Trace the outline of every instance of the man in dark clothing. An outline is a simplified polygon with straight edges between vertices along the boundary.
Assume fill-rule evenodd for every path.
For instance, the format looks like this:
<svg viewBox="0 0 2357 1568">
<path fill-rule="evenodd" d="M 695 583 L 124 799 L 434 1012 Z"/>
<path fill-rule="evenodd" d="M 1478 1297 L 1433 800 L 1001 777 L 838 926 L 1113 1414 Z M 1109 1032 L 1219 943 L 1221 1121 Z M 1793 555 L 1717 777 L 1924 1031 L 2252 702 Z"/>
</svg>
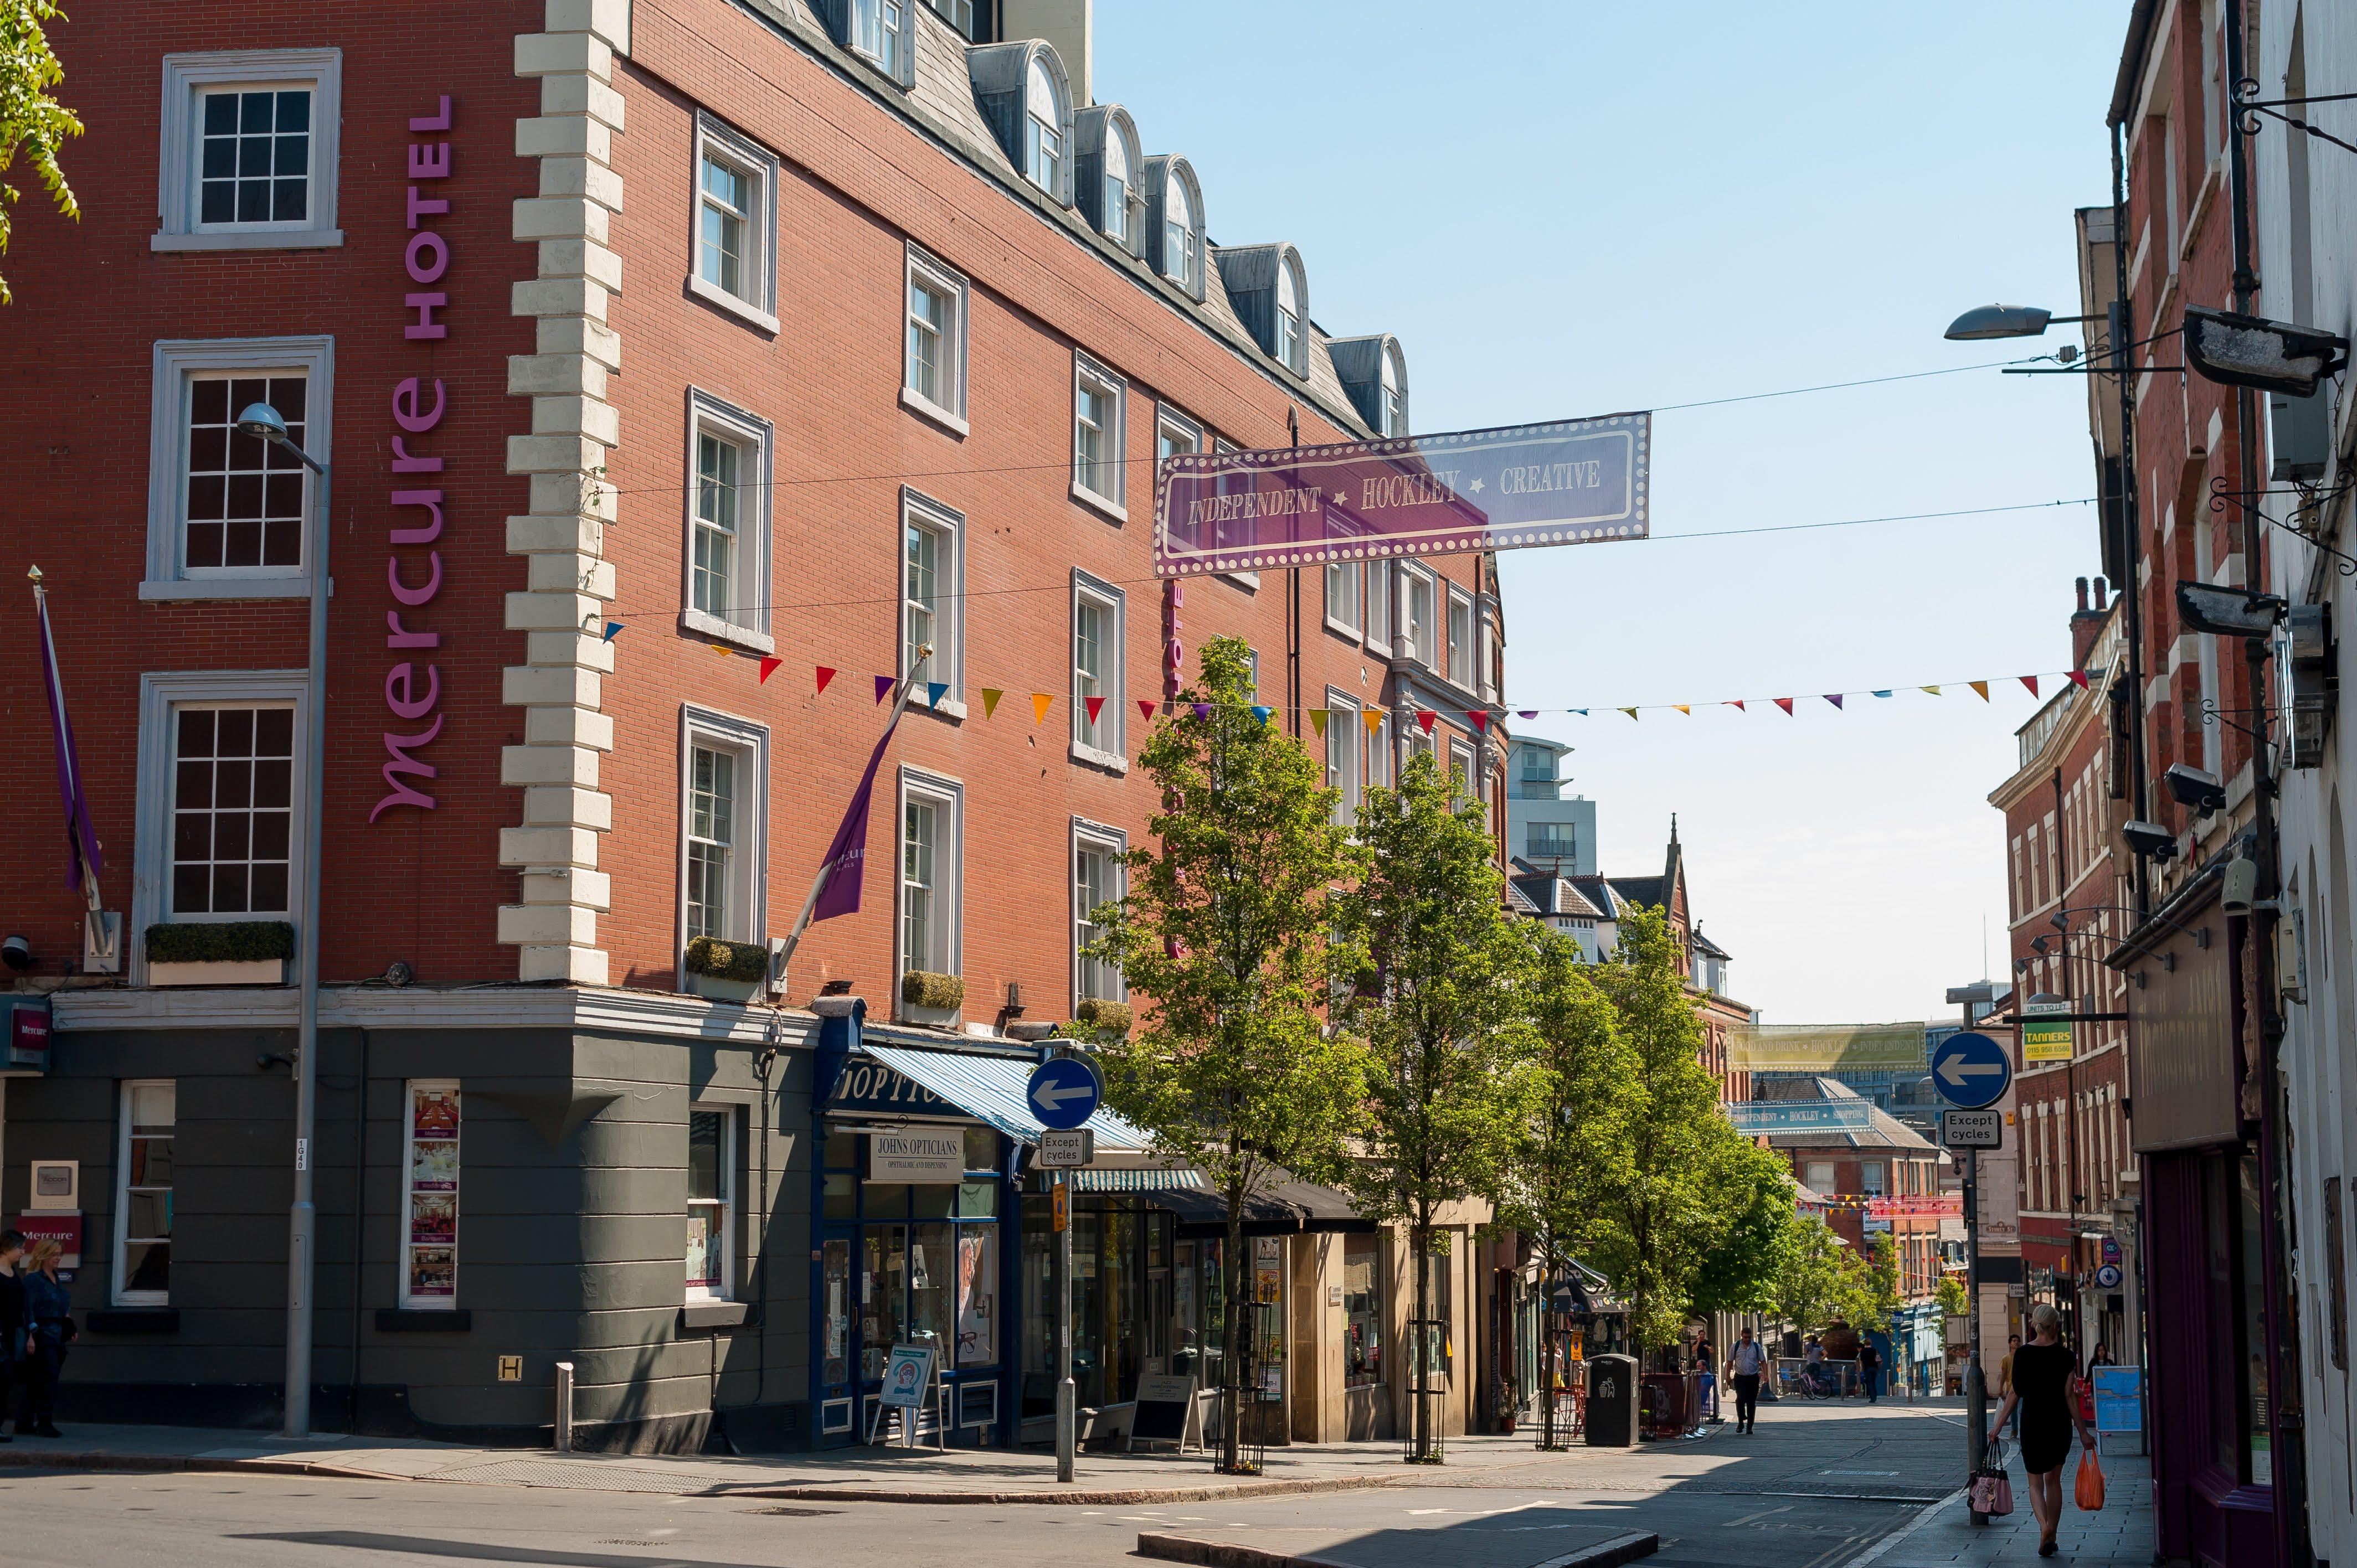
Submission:
<svg viewBox="0 0 2357 1568">
<path fill-rule="evenodd" d="M 1857 1354 L 1857 1365 L 1869 1403 L 1878 1402 L 1881 1361 L 1878 1350 L 1870 1339 L 1861 1338 Z"/>
<path fill-rule="evenodd" d="M 26 1238 L 16 1229 L 0 1230 L 0 1422 L 4 1422 L 26 1348 L 27 1327 L 24 1283 L 18 1270 L 26 1246 Z M 13 1441 L 2 1434 L 0 1441 Z"/>
</svg>

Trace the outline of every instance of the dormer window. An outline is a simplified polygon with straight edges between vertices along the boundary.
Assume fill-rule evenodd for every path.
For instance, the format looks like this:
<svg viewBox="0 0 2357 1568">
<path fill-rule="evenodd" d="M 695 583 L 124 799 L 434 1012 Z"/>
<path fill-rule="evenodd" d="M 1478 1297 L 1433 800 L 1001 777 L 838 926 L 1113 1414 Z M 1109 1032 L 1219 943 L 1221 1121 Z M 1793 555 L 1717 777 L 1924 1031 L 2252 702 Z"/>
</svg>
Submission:
<svg viewBox="0 0 2357 1568">
<path fill-rule="evenodd" d="M 906 81 L 906 52 L 909 47 L 906 0 L 852 0 L 852 43 L 854 48 L 869 58 L 894 81 Z"/>
<path fill-rule="evenodd" d="M 1164 202 L 1164 274 L 1190 292 L 1194 290 L 1200 259 L 1195 244 L 1196 219 L 1189 189 L 1175 167 L 1168 173 Z"/>
<path fill-rule="evenodd" d="M 1102 231 L 1126 249 L 1131 246 L 1130 196 L 1130 174 L 1126 146 L 1118 135 L 1106 137 L 1103 151 L 1103 202 Z"/>
<path fill-rule="evenodd" d="M 1056 83 L 1042 61 L 1035 58 L 1028 68 L 1025 94 L 1026 124 L 1026 174 L 1039 188 L 1054 197 L 1060 192 L 1063 147 L 1061 106 Z"/>
<path fill-rule="evenodd" d="M 1381 357 L 1379 396 L 1379 434 L 1389 437 L 1404 435 L 1406 429 L 1405 410 L 1405 374 L 1396 349 L 1387 345 Z"/>
<path fill-rule="evenodd" d="M 1290 266 L 1279 270 L 1275 310 L 1275 357 L 1298 372 L 1302 368 L 1302 338 L 1300 321 L 1299 290 Z"/>
</svg>

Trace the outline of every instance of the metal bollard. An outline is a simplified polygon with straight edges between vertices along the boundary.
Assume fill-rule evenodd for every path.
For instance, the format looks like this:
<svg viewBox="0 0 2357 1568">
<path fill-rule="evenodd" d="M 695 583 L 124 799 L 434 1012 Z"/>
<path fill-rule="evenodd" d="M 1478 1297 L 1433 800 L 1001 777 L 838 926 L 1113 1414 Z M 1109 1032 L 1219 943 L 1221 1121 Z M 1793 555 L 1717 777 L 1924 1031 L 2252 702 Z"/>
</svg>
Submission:
<svg viewBox="0 0 2357 1568">
<path fill-rule="evenodd" d="M 566 1360 L 554 1363 L 554 1447 L 557 1452 L 569 1453 L 574 1449 L 574 1364 Z"/>
</svg>

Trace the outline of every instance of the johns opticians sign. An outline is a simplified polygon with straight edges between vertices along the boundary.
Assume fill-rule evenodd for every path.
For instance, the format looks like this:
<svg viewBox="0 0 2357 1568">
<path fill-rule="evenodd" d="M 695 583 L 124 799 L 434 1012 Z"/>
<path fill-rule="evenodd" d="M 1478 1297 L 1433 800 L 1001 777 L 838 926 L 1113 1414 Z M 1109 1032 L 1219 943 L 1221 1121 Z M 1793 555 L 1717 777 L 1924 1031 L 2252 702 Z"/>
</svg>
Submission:
<svg viewBox="0 0 2357 1568">
<path fill-rule="evenodd" d="M 1395 556 L 1448 554 L 1642 538 L 1647 532 L 1650 413 L 1632 413 L 1577 421 L 1301 448 L 1189 454 L 1164 459 L 1157 467 L 1155 558 L 1157 575 L 1177 576 Z"/>
</svg>

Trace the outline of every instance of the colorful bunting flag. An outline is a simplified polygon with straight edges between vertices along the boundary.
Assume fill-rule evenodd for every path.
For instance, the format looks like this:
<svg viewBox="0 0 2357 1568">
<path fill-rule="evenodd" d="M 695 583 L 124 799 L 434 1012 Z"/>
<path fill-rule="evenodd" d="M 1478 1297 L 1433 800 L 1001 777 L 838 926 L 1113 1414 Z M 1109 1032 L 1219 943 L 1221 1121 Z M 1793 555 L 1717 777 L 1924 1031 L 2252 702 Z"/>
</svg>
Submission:
<svg viewBox="0 0 2357 1568">
<path fill-rule="evenodd" d="M 1469 711 L 1467 716 L 1469 723 L 1478 732 L 1485 733 L 1489 720 L 1488 713 L 1481 711 Z"/>
<path fill-rule="evenodd" d="M 2067 672 L 2070 679 L 2083 690 L 2089 688 L 2089 672 L 2083 670 L 2074 670 Z"/>
<path fill-rule="evenodd" d="M 1432 734 L 1437 717 L 1437 712 L 1430 710 L 1417 712 L 1415 717 L 1423 732 L 1428 736 Z"/>
<path fill-rule="evenodd" d="M 784 661 L 781 658 L 771 656 L 761 658 L 759 664 L 759 683 L 764 683 Z"/>
<path fill-rule="evenodd" d="M 1684 704 L 1672 704 L 1678 711 L 1691 717 L 1692 710 L 1691 705 Z"/>
<path fill-rule="evenodd" d="M 1329 709 L 1311 709 L 1307 711 L 1315 732 L 1321 739 L 1326 735 L 1330 714 Z"/>
<path fill-rule="evenodd" d="M 1871 694 L 1878 698 L 1889 699 L 1894 694 L 1890 689 L 1874 690 Z"/>
<path fill-rule="evenodd" d="M 1736 706 L 1739 711 L 1749 712 L 1744 700 L 1732 700 L 1720 704 Z"/>
<path fill-rule="evenodd" d="M 938 707 L 950 688 L 947 682 L 929 682 L 928 687 L 928 702 L 931 706 Z"/>
<path fill-rule="evenodd" d="M 609 621 L 605 624 L 602 640 L 610 643 L 624 628 L 624 623 L 618 621 Z"/>
<path fill-rule="evenodd" d="M 1525 720 L 1534 720 L 1539 716 L 1538 710 L 1519 710 L 1518 716 Z"/>
<path fill-rule="evenodd" d="M 1824 699 L 1838 710 L 1842 709 L 1844 702 L 1844 693 L 1829 693 L 1824 695 Z"/>
<path fill-rule="evenodd" d="M 1198 703 L 1191 704 L 1192 712 L 1198 721 L 1207 721 L 1211 715 L 1212 705 L 1207 703 Z"/>
<path fill-rule="evenodd" d="M 710 645 L 711 650 L 723 657 L 734 657 L 736 650 L 725 643 L 715 643 Z"/>
<path fill-rule="evenodd" d="M 1362 713 L 1362 720 L 1366 729 L 1371 736 L 1379 734 L 1386 716 L 1384 711 L 1377 708 L 1369 708 Z"/>
<path fill-rule="evenodd" d="M 2033 697 L 2038 694 L 2039 689 L 2037 677 L 2033 675 L 2026 675 L 2018 677 Z"/>
<path fill-rule="evenodd" d="M 1626 706 L 1619 709 L 1631 718 L 1632 722 L 1638 721 L 1640 716 L 1638 708 L 1631 706 Z"/>
<path fill-rule="evenodd" d="M 874 678 L 876 703 L 880 704 L 891 692 L 897 682 L 895 677 L 885 675 L 878 675 Z"/>
<path fill-rule="evenodd" d="M 1928 685 L 1918 688 L 1932 695 L 1938 696 L 1942 694 L 1942 688 L 1936 685 Z"/>
<path fill-rule="evenodd" d="M 838 671 L 834 668 L 820 666 L 816 668 L 816 694 L 823 695 L 828 684 Z"/>
<path fill-rule="evenodd" d="M 1031 698 L 1035 713 L 1035 725 L 1042 723 L 1052 704 L 1054 698 L 1052 694 L 1040 693 L 1032 693 Z"/>
<path fill-rule="evenodd" d="M 1989 682 L 1984 681 L 1974 681 L 1966 683 L 1986 703 L 1989 699 L 1988 688 Z"/>
<path fill-rule="evenodd" d="M 1158 705 L 1153 700 L 1138 699 L 1136 703 L 1144 721 L 1150 723 Z"/>
<path fill-rule="evenodd" d="M 1089 719 L 1092 725 L 1098 721 L 1105 698 L 1101 695 L 1092 695 L 1084 699 Z"/>
<path fill-rule="evenodd" d="M 1272 719 L 1275 710 L 1272 706 L 1262 704 L 1255 704 L 1250 709 L 1262 726 L 1265 728 Z"/>
<path fill-rule="evenodd" d="M 1590 709 L 1585 708 L 1566 709 L 1566 713 L 1576 714 L 1581 716 L 1588 716 Z"/>
<path fill-rule="evenodd" d="M 1776 698 L 1771 700 L 1790 716 L 1794 714 L 1794 699 L 1789 698 Z"/>
<path fill-rule="evenodd" d="M 995 709 L 1005 694 L 1002 689 L 983 688 L 981 692 L 984 703 L 986 719 L 995 715 Z"/>
</svg>

